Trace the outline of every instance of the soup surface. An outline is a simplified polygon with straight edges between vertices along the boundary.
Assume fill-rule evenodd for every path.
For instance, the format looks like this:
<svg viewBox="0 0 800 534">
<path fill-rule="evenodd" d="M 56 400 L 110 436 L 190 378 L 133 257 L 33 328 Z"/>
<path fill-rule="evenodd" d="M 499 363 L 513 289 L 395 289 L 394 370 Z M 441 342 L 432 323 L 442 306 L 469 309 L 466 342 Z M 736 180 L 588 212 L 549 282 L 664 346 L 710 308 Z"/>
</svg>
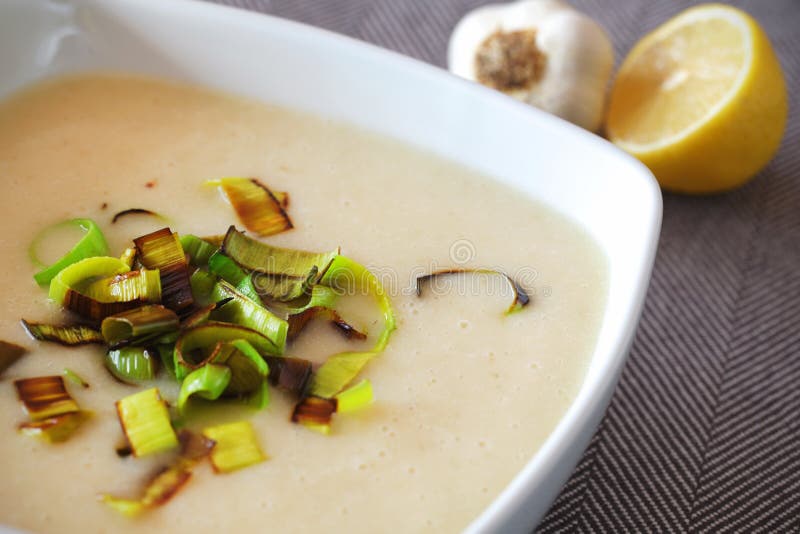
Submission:
<svg viewBox="0 0 800 534">
<path fill-rule="evenodd" d="M 607 288 L 605 258 L 583 230 L 517 192 L 431 154 L 340 124 L 195 88 L 155 80 L 87 74 L 37 85 L 0 104 L 1 258 L 0 338 L 29 347 L 31 351 L 0 378 L 0 523 L 36 532 L 351 532 L 451 532 L 461 530 L 483 510 L 539 448 L 573 400 L 584 377 L 600 323 Z M 238 223 L 232 210 L 204 180 L 227 176 L 255 176 L 276 190 L 289 192 L 294 230 L 267 239 L 271 244 L 324 251 L 341 245 L 343 253 L 369 266 L 384 282 L 397 312 L 398 326 L 386 350 L 362 372 L 375 387 L 376 403 L 358 413 L 335 416 L 332 435 L 324 436 L 289 422 L 292 400 L 273 390 L 271 404 L 263 412 L 202 407 L 192 411 L 188 426 L 249 418 L 270 460 L 228 475 L 215 475 L 206 463 L 168 504 L 134 520 L 126 519 L 96 500 L 99 493 L 135 497 L 164 458 L 119 459 L 114 448 L 123 442 L 113 402 L 138 390 L 114 381 L 102 366 L 102 348 L 69 348 L 28 340 L 18 320 L 63 321 L 63 315 L 34 282 L 27 248 L 36 233 L 48 224 L 75 217 L 90 217 L 101 225 L 116 255 L 133 239 L 166 223 L 137 215 L 110 224 L 113 213 L 130 208 L 146 208 L 164 215 L 174 232 L 215 235 Z M 92 386 L 86 390 L 67 382 L 79 405 L 96 413 L 68 442 L 51 446 L 13 431 L 25 417 L 12 385 L 14 379 L 62 373 L 71 368 Z M 497 267 L 516 276 L 532 295 L 532 303 L 518 314 L 503 315 L 512 297 L 500 278 L 459 278 L 415 296 L 414 277 L 439 268 Z M 314 322 L 288 353 L 320 361 L 332 353 L 361 346 L 342 339 L 326 323 Z M 380 327 L 372 302 L 353 297 L 343 314 L 358 326 L 376 333 Z M 166 379 L 157 383 L 166 399 L 175 400 L 177 387 Z"/>
</svg>

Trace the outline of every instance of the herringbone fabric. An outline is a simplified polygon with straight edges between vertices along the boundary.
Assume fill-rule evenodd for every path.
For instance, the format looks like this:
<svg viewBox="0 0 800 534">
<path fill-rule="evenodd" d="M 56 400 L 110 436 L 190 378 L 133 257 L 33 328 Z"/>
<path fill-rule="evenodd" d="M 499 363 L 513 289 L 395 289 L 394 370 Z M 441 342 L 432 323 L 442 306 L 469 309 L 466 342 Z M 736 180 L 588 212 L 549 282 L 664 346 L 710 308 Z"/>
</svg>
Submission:
<svg viewBox="0 0 800 534">
<path fill-rule="evenodd" d="M 652 282 L 641 324 L 626 368 L 606 416 L 570 481 L 538 529 L 544 532 L 800 532 L 800 116 L 797 93 L 800 88 L 800 0 L 743 0 L 732 2 L 755 15 L 770 34 L 786 72 L 791 102 L 789 125 L 780 154 L 754 182 L 735 193 L 707 198 L 665 197 L 663 230 Z M 221 0 L 227 3 L 302 21 L 360 38 L 444 67 L 449 31 L 464 12 L 486 1 L 475 0 Z M 573 4 L 594 16 L 610 31 L 619 60 L 641 35 L 695 2 L 687 0 L 572 0 Z"/>
</svg>

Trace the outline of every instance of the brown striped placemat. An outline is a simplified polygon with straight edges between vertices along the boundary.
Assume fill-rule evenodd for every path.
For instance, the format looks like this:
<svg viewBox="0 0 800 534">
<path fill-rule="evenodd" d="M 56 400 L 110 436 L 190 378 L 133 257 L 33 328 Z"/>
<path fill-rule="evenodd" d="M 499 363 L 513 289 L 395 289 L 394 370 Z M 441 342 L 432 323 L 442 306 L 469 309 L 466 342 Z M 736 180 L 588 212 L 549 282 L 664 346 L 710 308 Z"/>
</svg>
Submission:
<svg viewBox="0 0 800 534">
<path fill-rule="evenodd" d="M 800 530 L 800 115 L 797 94 L 800 90 L 800 0 L 745 0 L 729 2 L 747 10 L 766 28 L 781 59 L 789 87 L 791 114 L 781 152 L 753 183 L 734 193 L 704 199 L 665 195 L 663 228 L 654 274 L 638 335 L 611 406 L 580 464 L 540 526 L 540 532 L 796 532 Z M 224 3 L 289 18 L 344 33 L 444 67 L 447 42 L 452 26 L 468 9 L 487 3 L 475 0 L 219 0 Z M 614 42 L 618 61 L 640 36 L 696 1 L 685 0 L 571 0 L 606 26 Z"/>
</svg>

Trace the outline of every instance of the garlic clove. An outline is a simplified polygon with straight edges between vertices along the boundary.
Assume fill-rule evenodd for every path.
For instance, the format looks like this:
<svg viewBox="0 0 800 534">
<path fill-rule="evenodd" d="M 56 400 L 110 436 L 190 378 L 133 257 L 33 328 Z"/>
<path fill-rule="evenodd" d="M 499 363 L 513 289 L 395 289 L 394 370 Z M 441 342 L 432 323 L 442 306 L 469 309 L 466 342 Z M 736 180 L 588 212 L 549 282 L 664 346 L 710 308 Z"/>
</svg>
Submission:
<svg viewBox="0 0 800 534">
<path fill-rule="evenodd" d="M 451 36 L 448 53 L 449 68 L 453 73 L 501 91 L 517 99 L 545 110 L 592 131 L 596 131 L 601 126 L 606 98 L 606 92 L 613 65 L 613 50 L 607 34 L 595 21 L 560 0 L 522 0 L 508 4 L 486 6 L 468 13 L 456 26 Z"/>
</svg>

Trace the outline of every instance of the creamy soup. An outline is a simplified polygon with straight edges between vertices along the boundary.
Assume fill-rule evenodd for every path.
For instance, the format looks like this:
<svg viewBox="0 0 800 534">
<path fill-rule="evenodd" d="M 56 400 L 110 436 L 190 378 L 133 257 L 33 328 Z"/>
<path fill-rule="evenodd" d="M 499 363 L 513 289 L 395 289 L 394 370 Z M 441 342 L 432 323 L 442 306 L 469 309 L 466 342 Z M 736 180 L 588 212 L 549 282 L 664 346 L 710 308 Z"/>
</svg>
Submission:
<svg viewBox="0 0 800 534">
<path fill-rule="evenodd" d="M 195 88 L 146 79 L 93 75 L 57 80 L 33 87 L 0 105 L 0 218 L 1 293 L 0 338 L 31 349 L 0 378 L 0 523 L 35 532 L 401 532 L 455 532 L 465 527 L 496 497 L 540 447 L 574 399 L 583 380 L 598 331 L 607 289 L 605 257 L 582 229 L 519 193 L 455 164 L 349 126 Z M 321 435 L 289 421 L 293 400 L 273 389 L 270 405 L 260 413 L 229 405 L 192 410 L 187 426 L 199 429 L 210 422 L 249 419 L 269 460 L 233 473 L 218 476 L 204 463 L 172 501 L 133 520 L 121 516 L 96 499 L 102 493 L 136 497 L 164 457 L 118 458 L 114 448 L 123 442 L 113 402 L 139 389 L 114 381 L 103 367 L 100 347 L 69 348 L 28 340 L 17 321 L 63 322 L 64 316 L 34 282 L 27 247 L 40 228 L 79 215 L 99 222 L 115 255 L 135 237 L 164 226 L 164 222 L 135 215 L 110 224 L 113 213 L 130 208 L 146 208 L 164 215 L 174 232 L 217 235 L 238 222 L 231 208 L 204 180 L 227 176 L 252 176 L 289 195 L 294 230 L 268 238 L 269 243 L 312 251 L 336 248 L 377 272 L 390 293 L 399 324 L 386 350 L 361 373 L 375 387 L 375 404 L 357 413 L 335 415 L 331 436 Z M 72 396 L 95 415 L 65 443 L 50 445 L 14 432 L 26 418 L 12 384 L 15 379 L 61 373 L 67 367 L 90 383 L 88 390 L 67 382 Z M 419 274 L 446 267 L 492 267 L 514 274 L 532 295 L 532 303 L 520 313 L 504 316 L 511 292 L 488 279 L 462 279 L 415 296 L 412 282 Z M 319 361 L 333 353 L 365 345 L 345 340 L 322 321 L 313 322 L 287 353 Z M 376 333 L 381 325 L 372 303 L 353 298 L 343 312 L 355 324 Z M 165 378 L 157 383 L 166 399 L 174 401 L 178 387 Z"/>
</svg>

